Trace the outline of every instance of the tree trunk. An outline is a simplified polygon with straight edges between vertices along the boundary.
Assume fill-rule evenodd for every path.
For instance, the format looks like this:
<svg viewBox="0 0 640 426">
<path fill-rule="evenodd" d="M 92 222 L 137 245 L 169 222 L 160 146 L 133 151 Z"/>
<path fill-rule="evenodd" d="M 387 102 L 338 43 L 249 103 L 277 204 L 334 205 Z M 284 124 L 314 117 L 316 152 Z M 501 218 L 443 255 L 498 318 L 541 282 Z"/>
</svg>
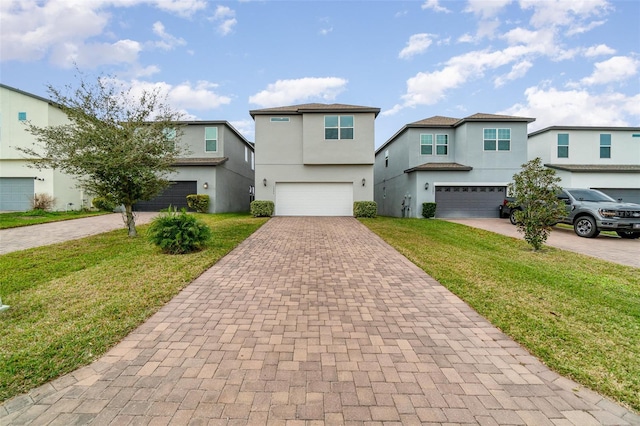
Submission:
<svg viewBox="0 0 640 426">
<path fill-rule="evenodd" d="M 135 225 L 135 218 L 134 214 L 132 210 L 132 205 L 125 205 L 125 212 L 123 213 L 123 217 L 125 224 L 128 229 L 128 237 L 137 237 L 137 231 Z"/>
</svg>

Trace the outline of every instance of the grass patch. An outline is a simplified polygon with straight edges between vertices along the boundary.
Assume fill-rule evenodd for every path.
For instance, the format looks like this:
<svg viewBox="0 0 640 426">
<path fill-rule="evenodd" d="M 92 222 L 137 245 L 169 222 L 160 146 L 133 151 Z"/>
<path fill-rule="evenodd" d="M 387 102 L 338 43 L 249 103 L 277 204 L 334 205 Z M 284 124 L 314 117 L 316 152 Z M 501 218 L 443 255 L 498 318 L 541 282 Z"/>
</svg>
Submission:
<svg viewBox="0 0 640 426">
<path fill-rule="evenodd" d="M 64 212 L 58 211 L 52 212 L 41 210 L 30 210 L 32 211 L 1 213 L 0 216 L 0 229 L 12 228 L 44 223 L 67 220 L 104 214 L 108 214 L 108 212 L 94 211 L 72 211 Z"/>
<path fill-rule="evenodd" d="M 119 230 L 69 242 L 11 253 L 0 256 L 0 294 L 4 303 L 12 307 L 0 315 L 0 402 L 25 392 L 93 361 L 113 346 L 166 303 L 182 289 L 260 227 L 267 219 L 241 214 L 227 214 L 213 215 L 197 214 L 196 216 L 211 228 L 213 237 L 204 250 L 186 255 L 165 255 L 144 237 L 147 225 L 139 226 L 140 238 L 128 238 L 126 229 Z"/>
<path fill-rule="evenodd" d="M 555 371 L 636 410 L 640 410 L 640 271 L 636 269 L 549 247 L 534 253 L 524 241 L 453 223 L 437 220 L 379 218 L 359 220 L 426 272 L 465 301 L 492 323 L 521 344 Z"/>
</svg>

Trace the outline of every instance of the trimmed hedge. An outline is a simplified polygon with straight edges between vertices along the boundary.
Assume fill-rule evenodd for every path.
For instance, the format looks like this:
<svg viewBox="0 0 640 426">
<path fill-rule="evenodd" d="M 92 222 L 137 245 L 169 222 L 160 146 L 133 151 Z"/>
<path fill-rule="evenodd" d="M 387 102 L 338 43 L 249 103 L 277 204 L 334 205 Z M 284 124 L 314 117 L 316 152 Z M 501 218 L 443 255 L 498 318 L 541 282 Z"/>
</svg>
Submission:
<svg viewBox="0 0 640 426">
<path fill-rule="evenodd" d="M 116 208 L 115 204 L 103 197 L 94 197 L 92 200 L 92 206 L 101 211 L 112 211 Z"/>
<path fill-rule="evenodd" d="M 374 201 L 356 201 L 353 205 L 354 216 L 356 217 L 373 218 L 377 217 L 377 203 Z"/>
<path fill-rule="evenodd" d="M 426 202 L 422 204 L 422 216 L 426 218 L 431 218 L 435 217 L 436 207 L 436 203 L 434 202 Z"/>
<path fill-rule="evenodd" d="M 274 212 L 274 208 L 275 206 L 273 201 L 261 200 L 256 200 L 251 203 L 250 208 L 251 214 L 255 217 L 269 217 L 273 216 Z"/>
<path fill-rule="evenodd" d="M 209 208 L 210 200 L 209 195 L 205 194 L 191 194 L 186 196 L 188 207 L 193 210 L 200 213 L 207 213 Z"/>
</svg>

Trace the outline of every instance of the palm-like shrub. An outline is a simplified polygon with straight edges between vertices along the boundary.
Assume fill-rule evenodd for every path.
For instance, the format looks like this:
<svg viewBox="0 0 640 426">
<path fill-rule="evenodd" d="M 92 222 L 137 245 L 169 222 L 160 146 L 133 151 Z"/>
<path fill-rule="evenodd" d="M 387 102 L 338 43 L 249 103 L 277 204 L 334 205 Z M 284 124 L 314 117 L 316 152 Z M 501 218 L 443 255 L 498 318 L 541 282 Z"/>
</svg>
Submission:
<svg viewBox="0 0 640 426">
<path fill-rule="evenodd" d="M 147 232 L 149 239 L 164 252 L 170 254 L 183 254 L 188 253 L 202 249 L 212 236 L 211 230 L 194 216 L 187 213 L 184 208 L 179 214 L 174 207 L 174 209 L 169 208 L 167 212 L 162 213 L 152 221 Z"/>
</svg>

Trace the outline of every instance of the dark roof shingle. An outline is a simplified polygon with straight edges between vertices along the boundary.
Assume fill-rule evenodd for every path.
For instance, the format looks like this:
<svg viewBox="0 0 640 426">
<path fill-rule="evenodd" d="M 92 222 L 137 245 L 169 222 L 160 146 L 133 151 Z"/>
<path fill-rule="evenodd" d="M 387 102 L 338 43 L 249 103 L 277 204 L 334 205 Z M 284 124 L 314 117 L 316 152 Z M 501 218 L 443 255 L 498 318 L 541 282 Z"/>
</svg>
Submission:
<svg viewBox="0 0 640 426">
<path fill-rule="evenodd" d="M 473 169 L 471 166 L 467 166 L 457 163 L 427 163 L 408 169 L 403 172 L 410 173 L 416 171 L 469 171 Z"/>
</svg>

